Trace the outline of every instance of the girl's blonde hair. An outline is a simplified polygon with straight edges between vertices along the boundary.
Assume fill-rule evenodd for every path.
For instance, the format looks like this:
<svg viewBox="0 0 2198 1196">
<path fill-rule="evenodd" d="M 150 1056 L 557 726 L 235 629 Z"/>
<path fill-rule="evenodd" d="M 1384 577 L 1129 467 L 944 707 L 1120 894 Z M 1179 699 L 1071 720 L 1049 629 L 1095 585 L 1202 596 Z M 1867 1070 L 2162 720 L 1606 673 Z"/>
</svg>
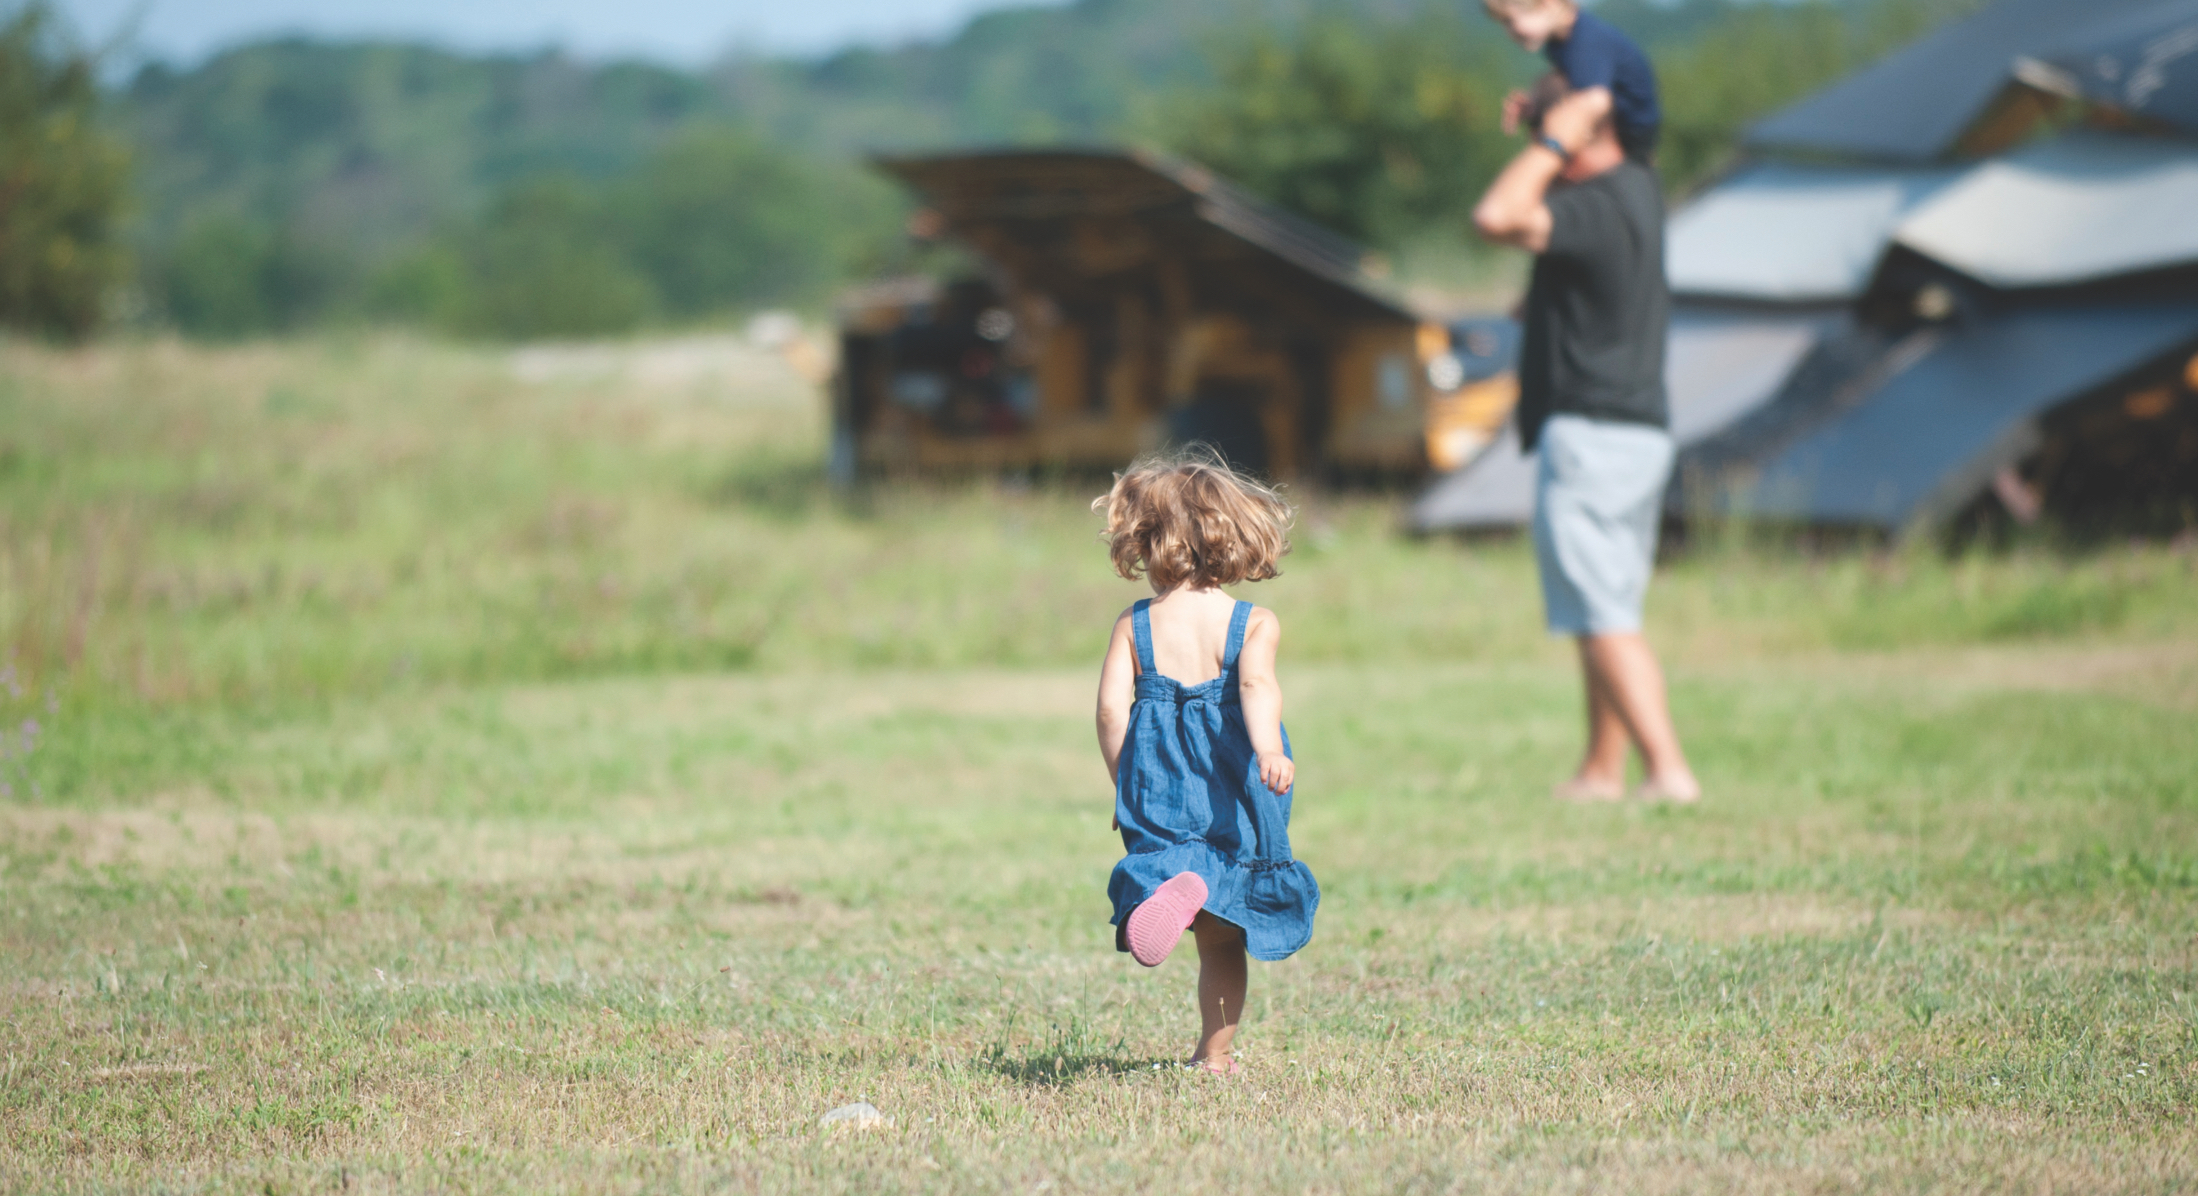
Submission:
<svg viewBox="0 0 2198 1196">
<path fill-rule="evenodd" d="M 1115 571 L 1129 581 L 1146 575 L 1155 591 L 1163 593 L 1186 584 L 1209 588 L 1277 577 L 1279 558 L 1287 553 L 1292 510 L 1275 490 L 1233 470 L 1211 451 L 1193 451 L 1140 458 L 1118 476 L 1110 492 L 1092 502 L 1093 509 L 1107 515 L 1106 537 Z"/>
</svg>

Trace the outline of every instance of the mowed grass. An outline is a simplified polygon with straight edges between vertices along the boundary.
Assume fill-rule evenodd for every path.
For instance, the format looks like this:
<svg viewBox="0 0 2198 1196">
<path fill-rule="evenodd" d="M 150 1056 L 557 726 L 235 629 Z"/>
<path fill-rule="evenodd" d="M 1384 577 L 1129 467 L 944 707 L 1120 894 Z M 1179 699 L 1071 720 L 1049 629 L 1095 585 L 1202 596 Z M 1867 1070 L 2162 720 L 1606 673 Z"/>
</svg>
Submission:
<svg viewBox="0 0 2198 1196">
<path fill-rule="evenodd" d="M 1302 763 L 1295 842 L 1327 889 L 1314 943 L 1288 963 L 1255 966 L 1238 1080 L 1176 1071 L 1195 1028 L 1190 953 L 1148 973 L 1112 950 L 1102 886 L 1119 849 L 1089 725 L 1093 663 L 1111 617 L 1137 590 L 1108 576 L 1077 482 L 894 484 L 836 501 L 818 487 L 814 402 L 764 361 L 715 344 L 504 356 L 392 340 L 198 351 L 154 343 L 63 353 L 10 345 L 0 369 L 0 629 L 10 652 L 0 845 L 0 1183 L 13 1190 L 462 1190 L 2183 1191 L 2198 1185 L 2198 572 L 2174 546 L 1942 559 L 1921 551 L 1820 557 L 1699 547 L 1665 569 L 1651 603 L 1683 726 L 1712 795 L 1702 808 L 1555 806 L 1544 795 L 1578 746 L 1578 696 L 1565 649 L 1539 635 L 1530 558 L 1518 544 L 1404 540 L 1381 497 L 1310 494 L 1287 577 L 1248 593 L 1283 613 L 1288 716 Z M 867 1131 L 817 1125 L 822 1112 L 865 1098 L 892 1120 Z"/>
</svg>

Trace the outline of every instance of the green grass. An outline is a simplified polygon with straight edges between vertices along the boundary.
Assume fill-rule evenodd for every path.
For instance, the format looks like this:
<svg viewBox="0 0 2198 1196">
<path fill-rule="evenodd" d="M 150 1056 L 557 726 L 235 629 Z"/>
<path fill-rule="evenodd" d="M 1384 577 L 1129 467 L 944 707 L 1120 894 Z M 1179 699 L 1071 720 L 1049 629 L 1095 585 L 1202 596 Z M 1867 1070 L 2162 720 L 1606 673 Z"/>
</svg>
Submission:
<svg viewBox="0 0 2198 1196">
<path fill-rule="evenodd" d="M 10 345 L 0 366 L 0 627 L 15 667 L 0 819 L 0 1186 L 13 1190 L 1318 1190 L 1331 1191 L 2190 1190 L 2198 1178 L 2198 608 L 2191 557 L 2163 547 L 1963 557 L 1701 551 L 1666 568 L 1651 603 L 1682 724 L 1712 797 L 1701 809 L 1557 807 L 1543 795 L 1577 748 L 1577 693 L 1564 648 L 1539 635 L 1530 559 L 1519 545 L 1403 540 L 1383 499 L 1311 494 L 1287 577 L 1250 592 L 1283 613 L 1290 726 L 1303 764 L 1294 840 L 1327 889 L 1313 945 L 1255 973 L 1239 1081 L 1173 1071 L 1195 1028 L 1188 958 L 1149 974 L 1112 951 L 1102 885 L 1117 852 L 1089 721 L 1093 665 L 1111 615 L 1136 592 L 1108 575 L 1075 486 L 895 485 L 842 504 L 816 487 L 814 409 L 763 364 L 511 360 L 399 341 L 189 351 L 158 343 L 65 354 Z M 864 1098 L 893 1118 L 871 1131 L 820 1128 L 823 1111 Z"/>
</svg>

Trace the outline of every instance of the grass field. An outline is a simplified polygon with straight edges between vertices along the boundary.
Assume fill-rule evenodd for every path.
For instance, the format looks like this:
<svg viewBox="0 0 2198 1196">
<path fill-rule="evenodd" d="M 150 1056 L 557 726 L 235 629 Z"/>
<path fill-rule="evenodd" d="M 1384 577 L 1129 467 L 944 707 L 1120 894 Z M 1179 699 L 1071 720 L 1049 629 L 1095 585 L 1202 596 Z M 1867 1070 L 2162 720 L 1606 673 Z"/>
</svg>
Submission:
<svg viewBox="0 0 2198 1196">
<path fill-rule="evenodd" d="M 819 488 L 815 405 L 768 362 L 714 343 L 502 354 L 366 339 L 209 351 L 150 342 L 73 353 L 0 344 L 0 717 L 0 1187 L 25 1191 L 1725 1191 L 2183 1191 L 2198 1181 L 2198 554 L 2170 545 L 1943 559 L 1926 551 L 1817 557 L 1708 538 L 1664 569 L 1651 603 L 1682 723 L 1712 796 L 1700 809 L 1557 807 L 1543 796 L 1577 749 L 1577 696 L 1565 649 L 1539 635 L 1531 562 L 1520 546 L 1401 539 L 1385 498 L 1309 494 L 1286 577 L 1248 592 L 1285 617 L 1284 680 L 1301 766 L 1295 843 L 1327 889 L 1313 945 L 1255 973 L 1238 1080 L 1175 1071 L 1195 1028 L 1187 957 L 1149 974 L 1112 951 L 1102 884 L 1118 850 L 1088 718 L 1095 662 L 1112 614 L 1137 593 L 1108 575 L 1078 484 L 891 485 L 842 502 Z M 823 1111 L 866 1098 L 892 1120 L 868 1131 L 818 1126 Z"/>
</svg>

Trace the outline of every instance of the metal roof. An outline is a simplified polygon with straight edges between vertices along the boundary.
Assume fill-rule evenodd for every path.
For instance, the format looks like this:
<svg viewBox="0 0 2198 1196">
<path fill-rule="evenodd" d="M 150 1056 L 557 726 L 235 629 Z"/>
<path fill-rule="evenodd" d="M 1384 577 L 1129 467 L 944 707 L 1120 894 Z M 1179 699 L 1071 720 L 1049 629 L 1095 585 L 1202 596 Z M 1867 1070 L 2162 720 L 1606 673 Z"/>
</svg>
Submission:
<svg viewBox="0 0 2198 1196">
<path fill-rule="evenodd" d="M 1251 308 L 1286 308 L 1302 319 L 1340 312 L 1415 320 L 1420 318 L 1365 270 L 1371 256 L 1350 240 L 1262 201 L 1192 163 L 1146 151 L 1090 149 L 984 152 L 874 159 L 874 165 L 912 187 L 945 218 L 949 232 L 1054 294 L 1070 296 L 1121 272 L 1165 260 L 1182 265 L 1188 283 L 1210 298 Z"/>
<path fill-rule="evenodd" d="M 1666 381 L 1671 400 L 1671 431 L 1676 442 L 1684 446 L 1714 435 L 1766 400 L 1830 326 L 1844 321 L 1844 315 L 1797 313 L 1734 313 L 1679 310 L 1673 316 L 1667 353 Z"/>
<path fill-rule="evenodd" d="M 1739 171 L 1673 214 L 1667 229 L 1667 273 L 1675 295 L 1785 302 L 1822 302 L 1854 298 L 1863 292 L 1892 233 L 1903 216 L 1958 177 L 1956 170 L 1834 167 L 1763 163 Z"/>
<path fill-rule="evenodd" d="M 1720 431 L 1773 394 L 1799 360 L 1840 317 L 1828 314 L 1730 312 L 1682 307 L 1674 312 L 1665 364 L 1674 439 L 1683 446 Z M 1532 519 L 1537 457 L 1521 453 L 1515 422 L 1470 465 L 1437 479 L 1414 505 L 1408 521 L 1423 531 L 1517 526 Z"/>
<path fill-rule="evenodd" d="M 2007 288 L 2072 284 L 2198 261 L 2198 142 L 2078 131 L 1981 165 L 1918 208 L 1896 230 L 1897 242 L 1991 286 Z"/>
<path fill-rule="evenodd" d="M 1944 160 L 1956 153 L 1962 139 L 2010 83 L 2010 66 L 2017 57 L 2051 53 L 2116 18 L 2156 4 L 2160 0 L 1999 0 L 1974 15 L 1944 27 L 1872 65 L 1750 127 L 1742 144 L 1757 151 L 1793 151 L 1885 162 L 1921 164 Z"/>
<path fill-rule="evenodd" d="M 1898 369 L 1855 405 L 1763 462 L 1758 478 L 1733 504 L 1758 517 L 1876 526 L 1894 530 L 1949 515 L 1981 490 L 1994 471 L 2018 459 L 2034 445 L 2034 417 L 2172 353 L 2188 352 L 2198 341 L 2198 298 L 2176 302 L 2047 306 L 2007 311 L 1964 327 L 1948 328 L 1921 354 Z"/>
<path fill-rule="evenodd" d="M 2107 23 L 2070 44 L 2017 62 L 2014 71 L 2023 81 L 2047 91 L 2106 104 L 2136 116 L 2162 121 L 2198 132 L 2198 0 L 2166 0 Z"/>
</svg>

